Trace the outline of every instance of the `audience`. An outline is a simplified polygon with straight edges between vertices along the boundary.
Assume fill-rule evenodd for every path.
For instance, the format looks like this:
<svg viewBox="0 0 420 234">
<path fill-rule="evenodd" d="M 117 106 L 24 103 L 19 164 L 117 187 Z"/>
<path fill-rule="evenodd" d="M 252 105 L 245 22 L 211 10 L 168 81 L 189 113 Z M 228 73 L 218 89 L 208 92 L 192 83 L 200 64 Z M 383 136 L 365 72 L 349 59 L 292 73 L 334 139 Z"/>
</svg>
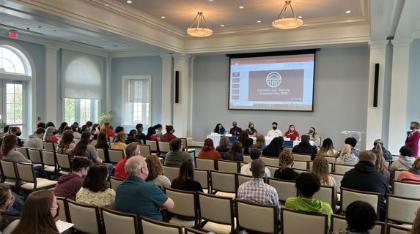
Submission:
<svg viewBox="0 0 420 234">
<path fill-rule="evenodd" d="M 239 186 L 236 199 L 241 200 L 248 201 L 264 205 L 274 205 L 280 209 L 279 199 L 277 192 L 275 188 L 265 183 L 263 178 L 265 175 L 265 164 L 261 159 L 257 159 L 252 161 L 250 169 L 252 173 L 253 179 L 244 183 Z"/>
<path fill-rule="evenodd" d="M 324 214 L 328 216 L 328 223 L 330 227 L 331 221 L 331 215 L 334 213 L 329 203 L 324 202 L 320 200 L 313 198 L 314 194 L 320 190 L 320 178 L 314 174 L 310 173 L 301 173 L 296 179 L 296 187 L 298 196 L 294 198 L 287 198 L 285 205 L 286 208 L 294 210 L 307 212 L 318 213 Z"/>
<path fill-rule="evenodd" d="M 115 137 L 115 133 L 112 129 L 112 127 L 111 127 L 109 122 L 105 122 L 101 128 L 100 127 L 100 132 L 104 132 L 105 133 L 107 138 L 111 138 Z"/>
<path fill-rule="evenodd" d="M 161 124 L 155 124 L 157 125 L 153 126 L 155 130 L 155 134 L 158 138 L 162 137 L 163 133 L 162 132 L 162 128 L 163 128 Z"/>
<path fill-rule="evenodd" d="M 345 212 L 345 216 L 347 223 L 346 234 L 358 234 L 369 233 L 369 230 L 375 226 L 377 218 L 377 215 L 373 207 L 369 203 L 361 201 L 355 201 L 348 205 Z"/>
<path fill-rule="evenodd" d="M 77 140 L 81 138 L 81 133 L 79 131 L 79 124 L 76 122 L 71 125 L 71 129 L 73 132 L 74 139 L 78 139 Z"/>
<path fill-rule="evenodd" d="M 241 128 L 237 126 L 237 122 L 235 121 L 232 122 L 232 127 L 229 132 L 231 135 L 236 137 L 239 136 L 242 131 L 242 129 Z"/>
<path fill-rule="evenodd" d="M 156 135 L 156 129 L 153 127 L 149 127 L 147 131 L 146 140 L 154 141 L 158 141 L 159 139 Z"/>
<path fill-rule="evenodd" d="M 386 177 L 382 174 L 376 170 L 375 165 L 376 159 L 376 155 L 371 151 L 361 151 L 359 157 L 359 161 L 354 168 L 349 171 L 345 173 L 341 182 L 341 186 L 345 188 L 363 191 L 380 193 L 379 210 L 379 216 L 382 221 L 384 217 L 385 205 L 385 201 L 389 191 L 388 183 Z"/>
<path fill-rule="evenodd" d="M 78 202 L 100 207 L 111 207 L 114 202 L 115 198 L 115 191 L 111 189 L 107 186 L 108 170 L 104 165 L 95 165 L 89 169 L 86 177 L 83 182 L 82 188 L 77 192 L 76 197 L 76 201 Z"/>
<path fill-rule="evenodd" d="M 143 132 L 143 124 L 140 123 L 136 125 L 137 135 L 136 137 L 138 142 L 143 142 L 143 144 L 147 143 L 145 142 L 146 140 L 146 136 Z"/>
<path fill-rule="evenodd" d="M 126 143 L 126 136 L 125 132 L 121 131 L 123 132 L 119 132 L 114 139 L 114 143 L 111 144 L 111 149 L 114 150 L 125 150 L 126 146 L 125 141 Z"/>
<path fill-rule="evenodd" d="M 71 130 L 67 130 L 63 132 L 59 143 L 57 149 L 56 149 L 58 153 L 65 154 L 70 154 L 74 148 L 75 146 L 73 133 Z"/>
<path fill-rule="evenodd" d="M 405 182 L 420 183 L 420 158 L 417 158 L 412 165 L 412 166 L 408 171 L 404 171 L 400 173 L 397 179 L 399 181 Z"/>
<path fill-rule="evenodd" d="M 272 139 L 272 141 L 266 146 L 262 152 L 262 155 L 266 157 L 279 157 L 279 156 L 283 149 L 283 145 L 284 141 L 283 137 L 279 136 Z"/>
<path fill-rule="evenodd" d="M 243 161 L 242 145 L 240 142 L 236 142 L 231 146 L 230 150 L 223 155 L 223 159 L 233 161 Z"/>
<path fill-rule="evenodd" d="M 17 150 L 16 152 L 17 142 L 17 138 L 15 135 L 9 134 L 4 137 L 1 146 L 1 160 L 13 162 L 18 163 L 30 163 L 32 162 L 19 152 Z"/>
<path fill-rule="evenodd" d="M 222 135 L 226 134 L 225 133 L 225 129 L 221 123 L 218 123 L 214 129 L 214 131 L 212 132 Z"/>
<path fill-rule="evenodd" d="M 310 141 L 312 141 L 315 146 L 318 147 L 321 145 L 321 139 L 316 130 L 315 127 L 310 127 L 308 133 L 306 134 L 310 137 Z"/>
<path fill-rule="evenodd" d="M 45 134 L 45 129 L 43 128 L 39 128 L 33 133 L 35 134 L 30 135 L 26 141 L 25 140 L 24 147 L 26 147 L 32 149 L 38 149 L 42 150 L 43 148 L 43 143 L 42 139 L 44 134 Z"/>
<path fill-rule="evenodd" d="M 169 142 L 174 139 L 177 138 L 174 134 L 175 131 L 173 126 L 171 125 L 166 125 L 166 133 L 159 139 L 163 142 Z"/>
<path fill-rule="evenodd" d="M 328 157 L 337 158 L 339 153 L 334 147 L 333 142 L 330 138 L 326 138 L 322 143 L 322 144 L 318 152 L 318 155 L 325 157 Z"/>
<path fill-rule="evenodd" d="M 142 158 L 138 156 L 134 156 L 127 160 L 125 168 L 128 178 L 123 183 L 119 185 L 117 189 L 114 209 L 121 212 L 131 213 L 136 214 L 139 218 L 142 217 L 150 218 L 155 220 L 162 221 L 162 216 L 160 212 L 161 209 L 170 209 L 174 207 L 174 202 L 163 193 L 162 190 L 153 184 L 145 181 L 149 174 L 146 161 Z"/>
<path fill-rule="evenodd" d="M 347 144 L 349 144 L 351 147 L 351 153 L 357 157 L 359 157 L 359 150 L 355 148 L 357 144 L 357 139 L 353 137 L 350 137 L 346 138 L 344 143 Z"/>
<path fill-rule="evenodd" d="M 301 142 L 297 145 L 293 147 L 292 152 L 298 154 L 307 155 L 311 155 L 311 158 L 314 159 L 317 154 L 317 147 L 310 144 L 310 137 L 307 135 L 303 135 L 301 138 Z"/>
<path fill-rule="evenodd" d="M 240 174 L 247 175 L 251 176 L 252 174 L 251 168 L 252 162 L 253 161 L 260 158 L 261 154 L 261 152 L 260 150 L 256 148 L 252 148 L 250 153 L 250 157 L 252 161 L 249 163 L 242 166 L 240 170 Z M 267 177 L 271 177 L 271 173 L 269 169 L 266 167 L 264 168 L 265 172 L 264 177 L 269 178 Z"/>
<path fill-rule="evenodd" d="M 125 134 L 125 130 L 123 126 L 118 126 L 114 129 L 116 130 L 114 131 L 116 135 L 117 133 L 117 136 L 120 132 L 124 132 Z"/>
<path fill-rule="evenodd" d="M 229 151 L 230 147 L 229 145 L 229 141 L 228 137 L 224 136 L 223 135 L 220 139 L 219 146 L 218 145 L 216 149 L 220 154 L 223 159 L 224 154 Z"/>
<path fill-rule="evenodd" d="M 58 127 L 58 134 L 62 135 L 64 132 L 66 127 L 68 127 L 68 123 L 67 122 L 62 122 L 60 125 L 59 129 Z"/>
<path fill-rule="evenodd" d="M 239 136 L 238 139 L 238 140 L 243 148 L 243 154 L 248 155 L 249 155 L 249 149 L 253 144 L 253 139 L 249 137 L 248 132 L 246 131 L 242 131 Z"/>
<path fill-rule="evenodd" d="M 0 222 L 0 230 L 4 230 L 11 222 L 20 218 L 20 213 L 18 212 L 12 212 L 11 209 L 15 201 L 15 197 L 12 192 L 10 186 L 6 184 L 0 184 L 0 211 L 1 215 Z"/>
<path fill-rule="evenodd" d="M 335 164 L 351 165 L 355 165 L 358 163 L 359 159 L 359 158 L 355 156 L 352 152 L 352 150 L 351 145 L 347 144 L 344 144 L 339 156 L 336 160 Z"/>
<path fill-rule="evenodd" d="M 72 151 L 72 155 L 86 157 L 92 162 L 95 164 L 102 163 L 102 161 L 97 155 L 97 153 L 95 147 L 90 144 L 90 136 L 91 138 L 90 132 L 84 132 L 81 136 L 80 140 L 76 145 Z"/>
<path fill-rule="evenodd" d="M 269 138 L 273 138 L 278 137 L 283 135 L 280 129 L 278 129 L 278 124 L 277 122 L 273 122 L 272 125 L 272 129 L 269 130 L 267 134 L 268 139 Z"/>
<path fill-rule="evenodd" d="M 66 198 L 71 200 L 75 200 L 77 192 L 79 191 L 82 186 L 84 178 L 87 174 L 91 163 L 88 159 L 81 157 L 75 157 L 72 162 L 72 172 L 66 175 L 61 176 L 58 181 L 56 186 L 54 192 L 56 196 Z"/>
<path fill-rule="evenodd" d="M 18 127 L 14 126 L 9 128 L 9 134 L 17 136 L 16 137 L 17 141 L 17 145 L 18 147 L 22 147 L 23 146 L 23 142 L 21 138 L 20 140 L 20 137 L 22 133 L 20 128 Z"/>
<path fill-rule="evenodd" d="M 375 153 L 376 156 L 375 167 L 377 170 L 379 172 L 384 175 L 387 179 L 387 181 L 390 181 L 390 173 L 388 169 L 387 165 L 383 156 L 383 154 L 381 146 L 378 144 L 372 152 Z"/>
<path fill-rule="evenodd" d="M 411 149 L 412 153 L 412 155 L 416 157 L 420 156 L 420 123 L 415 121 L 412 121 L 410 124 L 410 130 L 411 131 L 407 132 L 407 137 L 405 143 L 405 145 Z"/>
<path fill-rule="evenodd" d="M 287 131 L 285 132 L 284 136 L 285 138 L 289 138 L 292 142 L 293 141 L 299 140 L 299 135 L 300 137 L 298 130 L 297 132 L 294 125 L 289 125 L 289 127 Z"/>
<path fill-rule="evenodd" d="M 180 167 L 185 161 L 189 160 L 193 160 L 192 155 L 191 156 L 188 152 L 182 151 L 181 152 L 181 147 L 182 143 L 180 138 L 175 138 L 169 142 L 170 148 L 170 152 L 167 153 L 165 157 L 164 165 L 167 166 Z"/>
<path fill-rule="evenodd" d="M 171 187 L 175 189 L 177 189 L 189 191 L 194 191 L 203 192 L 202 186 L 199 182 L 194 180 L 194 171 L 193 164 L 191 160 L 188 160 L 182 164 L 180 168 L 178 177 L 173 180 L 172 183 Z"/>
<path fill-rule="evenodd" d="M 55 127 L 47 127 L 43 138 L 43 141 L 48 142 L 54 143 L 55 144 L 59 142 L 59 138 L 54 135 L 55 129 Z"/>
<path fill-rule="evenodd" d="M 402 146 L 399 151 L 400 155 L 397 160 L 394 161 L 390 166 L 390 171 L 393 172 L 397 170 L 407 170 L 411 168 L 416 158 L 412 156 L 412 152 L 410 148 L 406 146 Z"/>
<path fill-rule="evenodd" d="M 299 174 L 292 168 L 294 163 L 293 160 L 294 162 L 293 156 L 289 150 L 285 150 L 281 152 L 279 159 L 279 167 L 280 168 L 275 171 L 274 178 L 280 179 L 283 180 L 296 180 L 296 179 Z"/>
<path fill-rule="evenodd" d="M 259 134 L 258 133 L 256 139 L 255 144 L 252 145 L 251 148 L 256 148 L 261 151 L 266 147 L 265 144 L 265 137 L 263 135 Z"/>
<path fill-rule="evenodd" d="M 140 156 L 140 148 L 138 143 L 137 142 L 133 142 L 133 143 L 128 144 L 126 148 L 125 149 L 125 158 L 119 161 L 115 167 L 114 176 L 115 177 L 123 180 L 127 178 L 127 175 L 125 171 L 125 165 L 128 159 L 134 156 Z"/>
<path fill-rule="evenodd" d="M 163 169 L 160 160 L 157 156 L 151 155 L 146 158 L 147 167 L 149 171 L 148 178 L 147 176 L 146 181 L 150 181 L 151 182 L 157 186 L 162 189 L 169 188 L 171 187 L 171 181 L 164 175 L 163 174 Z"/>
<path fill-rule="evenodd" d="M 249 122 L 248 126 L 248 130 L 247 128 L 246 131 L 249 137 L 256 137 L 257 133 L 257 129 L 256 131 L 254 124 L 251 122 Z M 244 143 L 242 142 L 241 142 L 242 144 Z"/>
<path fill-rule="evenodd" d="M 329 165 L 328 160 L 321 156 L 317 156 L 313 162 L 312 169 L 312 173 L 316 175 L 320 178 L 320 182 L 322 186 L 325 186 L 336 187 L 336 182 L 334 178 L 330 175 Z"/>
<path fill-rule="evenodd" d="M 128 145 L 129 144 L 135 142 L 140 142 L 137 138 L 137 131 L 136 129 L 132 129 L 132 131 L 131 129 L 127 135 L 127 138 L 125 143 Z"/>
<path fill-rule="evenodd" d="M 37 130 L 39 128 L 43 128 L 45 131 L 46 127 L 46 124 L 43 122 L 38 122 L 37 124 L 37 128 L 36 126 Z"/>
<path fill-rule="evenodd" d="M 374 142 L 374 146 L 372 150 L 376 148 L 378 144 L 379 144 L 382 150 L 384 159 L 387 161 L 391 161 L 393 160 L 391 152 L 384 147 L 383 145 L 383 141 L 380 139 L 376 139 Z"/>
<path fill-rule="evenodd" d="M 221 159 L 221 155 L 214 147 L 213 140 L 209 138 L 207 138 L 206 140 L 205 138 L 204 144 L 202 149 L 198 155 L 199 158 L 206 159 L 210 159 L 217 160 Z"/>
<path fill-rule="evenodd" d="M 110 147 L 109 146 L 108 139 L 107 141 L 107 136 L 105 132 L 99 132 L 98 136 L 97 137 L 97 142 L 95 146 L 96 149 L 102 149 L 104 153 L 105 162 L 109 162 L 109 153 L 108 151 Z"/>
</svg>

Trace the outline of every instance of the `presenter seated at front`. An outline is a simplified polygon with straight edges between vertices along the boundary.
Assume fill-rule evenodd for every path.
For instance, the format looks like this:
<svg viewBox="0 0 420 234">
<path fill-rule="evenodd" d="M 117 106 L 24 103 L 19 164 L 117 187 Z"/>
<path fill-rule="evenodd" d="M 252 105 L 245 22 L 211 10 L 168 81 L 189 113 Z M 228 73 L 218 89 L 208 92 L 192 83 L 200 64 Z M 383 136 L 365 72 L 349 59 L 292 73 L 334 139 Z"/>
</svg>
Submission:
<svg viewBox="0 0 420 234">
<path fill-rule="evenodd" d="M 224 135 L 225 133 L 225 129 L 221 123 L 218 123 L 214 129 L 214 133 L 219 133 L 217 134 Z"/>
<path fill-rule="evenodd" d="M 269 138 L 274 138 L 280 136 L 282 136 L 282 134 L 281 130 L 278 129 L 278 125 L 277 122 L 273 122 L 272 125 L 272 129 L 268 131 L 267 136 Z"/>
<path fill-rule="evenodd" d="M 257 133 L 257 130 L 255 128 L 253 123 L 251 122 L 249 122 L 248 127 L 248 129 L 246 130 L 250 138 L 251 137 L 256 137 Z"/>
<path fill-rule="evenodd" d="M 417 122 L 414 121 L 410 123 L 410 130 L 411 131 L 407 132 L 407 137 L 405 143 L 405 145 L 409 147 L 412 151 L 412 155 L 415 157 L 416 157 L 420 156 L 420 149 L 419 151 L 420 143 L 420 132 L 419 127 L 420 129 L 420 124 Z"/>
<path fill-rule="evenodd" d="M 237 126 L 237 122 L 235 121 L 233 121 L 232 126 L 234 126 L 230 129 L 229 133 L 233 135 L 231 136 L 239 136 L 242 131 L 242 129 L 241 128 Z"/>
<path fill-rule="evenodd" d="M 284 135 L 285 138 L 288 138 L 293 141 L 298 140 L 299 140 L 299 136 L 300 136 L 298 131 L 295 130 L 295 126 L 293 125 L 289 125 L 289 128 Z"/>
<path fill-rule="evenodd" d="M 310 139 L 310 141 L 314 142 L 314 145 L 318 147 L 320 147 L 321 143 L 321 139 L 316 130 L 314 127 L 310 127 L 308 132 L 307 135 L 309 135 Z"/>
</svg>

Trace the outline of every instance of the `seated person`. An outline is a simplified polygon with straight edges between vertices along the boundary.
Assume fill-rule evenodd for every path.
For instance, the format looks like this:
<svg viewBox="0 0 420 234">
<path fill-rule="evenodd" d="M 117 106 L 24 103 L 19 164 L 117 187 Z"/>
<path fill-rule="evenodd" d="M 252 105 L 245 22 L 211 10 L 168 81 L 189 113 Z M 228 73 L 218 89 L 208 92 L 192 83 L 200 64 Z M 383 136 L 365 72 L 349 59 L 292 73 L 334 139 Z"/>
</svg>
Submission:
<svg viewBox="0 0 420 234">
<path fill-rule="evenodd" d="M 412 152 L 410 148 L 406 146 L 402 146 L 399 151 L 400 155 L 397 160 L 394 161 L 391 165 L 389 170 L 392 172 L 396 171 L 397 170 L 407 170 L 411 168 L 416 158 L 412 156 Z"/>
<path fill-rule="evenodd" d="M 314 146 L 319 147 L 321 144 L 321 139 L 319 135 L 314 127 L 310 127 L 308 132 L 307 134 L 310 138 L 310 142 L 311 140 L 314 144 Z"/>
<path fill-rule="evenodd" d="M 85 158 L 81 157 L 75 157 L 72 162 L 72 172 L 66 175 L 61 176 L 58 181 L 54 190 L 55 196 L 61 197 L 72 200 L 75 200 L 77 192 L 79 191 L 83 183 L 83 179 L 87 174 L 90 164 L 91 166 L 91 161 Z"/>
<path fill-rule="evenodd" d="M 420 183 L 420 158 L 417 158 L 414 162 L 412 166 L 408 171 L 404 171 L 400 173 L 397 179 L 398 181 L 405 182 Z"/>
<path fill-rule="evenodd" d="M 375 165 L 376 170 L 386 177 L 388 182 L 390 181 L 390 179 L 391 175 L 389 170 L 388 169 L 388 165 L 385 160 L 383 156 L 383 154 L 381 146 L 378 143 L 375 148 L 372 150 L 370 150 L 374 153 L 375 153 L 376 158 Z"/>
<path fill-rule="evenodd" d="M 277 122 L 273 122 L 272 125 L 272 129 L 269 130 L 267 134 L 268 139 L 269 138 L 273 138 L 277 137 L 282 136 L 282 133 L 280 129 L 278 129 L 278 125 Z"/>
<path fill-rule="evenodd" d="M 376 223 L 377 217 L 376 213 L 373 207 L 368 203 L 361 201 L 355 201 L 348 205 L 345 212 L 345 216 L 347 223 L 346 234 L 368 233 L 374 227 Z"/>
<path fill-rule="evenodd" d="M 193 156 L 188 153 L 189 152 L 181 151 L 181 147 L 182 143 L 181 144 L 181 139 L 177 138 L 175 138 L 169 142 L 170 148 L 170 152 L 167 153 L 165 157 L 164 165 L 167 166 L 180 167 L 185 161 L 189 160 L 193 160 Z"/>
<path fill-rule="evenodd" d="M 356 148 L 355 148 L 357 144 L 357 139 L 353 137 L 350 137 L 346 138 L 344 143 L 347 144 L 349 144 L 351 147 L 351 153 L 355 155 L 357 157 L 359 157 L 359 150 Z"/>
<path fill-rule="evenodd" d="M 156 141 L 160 138 L 156 135 L 156 129 L 153 127 L 149 127 L 147 131 L 146 140 L 155 141 Z"/>
<path fill-rule="evenodd" d="M 206 159 L 210 159 L 217 160 L 221 159 L 221 155 L 220 154 L 214 147 L 213 140 L 209 138 L 207 138 L 206 140 L 205 138 L 204 144 L 202 149 L 198 155 L 199 158 Z"/>
<path fill-rule="evenodd" d="M 384 147 L 383 145 L 383 141 L 381 139 L 377 139 L 374 141 L 374 145 L 373 149 L 375 149 L 378 144 L 379 144 L 382 149 L 383 155 L 386 161 L 391 161 L 393 160 L 391 152 Z"/>
<path fill-rule="evenodd" d="M 111 149 L 114 150 L 123 150 L 124 152 L 126 145 L 126 136 L 125 132 L 122 131 L 118 133 L 114 139 L 114 143 L 111 144 Z"/>
<path fill-rule="evenodd" d="M 91 135 L 90 132 L 84 132 L 81 136 L 80 140 L 76 145 L 72 151 L 72 155 L 77 156 L 81 156 L 86 157 L 90 160 L 95 164 L 99 164 L 103 161 L 97 156 L 97 152 L 95 147 L 94 146 L 90 144 L 90 139 Z"/>
<path fill-rule="evenodd" d="M 252 162 L 253 161 L 260 158 L 261 154 L 261 151 L 259 150 L 260 149 L 252 148 L 250 153 L 250 157 L 252 160 L 250 163 L 246 164 L 241 167 L 240 174 L 247 175 L 251 176 L 252 174 L 251 168 Z M 267 177 L 271 177 L 271 173 L 269 169 L 266 167 L 264 168 L 265 172 L 264 177 L 269 178 Z"/>
<path fill-rule="evenodd" d="M 221 123 L 218 123 L 214 129 L 214 131 L 212 132 L 222 135 L 226 134 L 225 133 L 225 129 Z"/>
<path fill-rule="evenodd" d="M 1 216 L 0 223 L 0 230 L 4 230 L 11 222 L 20 218 L 20 212 L 16 212 L 12 211 L 14 209 L 11 209 L 15 201 L 15 197 L 11 190 L 10 186 L 4 183 L 0 184 L 0 212 Z"/>
<path fill-rule="evenodd" d="M 262 155 L 266 157 L 273 157 L 277 158 L 283 150 L 283 145 L 284 141 L 283 137 L 279 136 L 272 139 L 272 141 L 266 146 L 262 152 Z"/>
<path fill-rule="evenodd" d="M 161 124 L 157 124 L 152 127 L 155 129 L 155 135 L 159 138 L 163 136 L 162 130 L 163 128 Z"/>
<path fill-rule="evenodd" d="M 313 198 L 314 194 L 320 190 L 320 178 L 314 174 L 310 173 L 301 173 L 296 179 L 296 187 L 298 195 L 297 197 L 287 199 L 285 205 L 286 208 L 299 211 L 318 213 L 328 215 L 328 223 L 330 227 L 331 221 L 331 216 L 333 213 L 331 206 L 327 203 Z"/>
<path fill-rule="evenodd" d="M 255 141 L 255 144 L 254 144 L 250 147 L 255 148 L 256 148 L 261 151 L 266 147 L 265 142 L 265 137 L 263 135 L 259 134 L 258 133 Z"/>
<path fill-rule="evenodd" d="M 299 144 L 293 147 L 292 152 L 298 154 L 307 155 L 311 155 L 311 158 L 314 159 L 317 154 L 317 147 L 310 144 L 310 137 L 307 135 L 303 135 Z"/>
<path fill-rule="evenodd" d="M 115 177 L 123 180 L 127 178 L 127 174 L 125 172 L 125 167 L 126 161 L 130 158 L 134 156 L 140 156 L 140 148 L 138 143 L 137 142 L 133 142 L 133 143 L 128 144 L 126 148 L 125 149 L 125 158 L 119 161 L 115 167 L 114 174 Z"/>
<path fill-rule="evenodd" d="M 280 179 L 283 180 L 296 180 L 296 179 L 299 174 L 292 168 L 293 166 L 293 160 L 294 162 L 293 156 L 289 150 L 283 150 L 280 155 L 279 160 L 279 167 L 280 168 L 275 171 L 274 178 Z"/>
<path fill-rule="evenodd" d="M 234 121 L 233 120 L 232 127 L 229 132 L 231 134 L 233 135 L 231 136 L 237 136 L 235 137 L 239 136 L 242 131 L 242 129 L 241 128 L 237 126 L 237 122 L 235 121 Z"/>
<path fill-rule="evenodd" d="M 223 158 L 224 160 L 237 161 L 243 161 L 242 144 L 239 142 L 235 142 L 231 147 L 229 151 L 225 153 Z"/>
<path fill-rule="evenodd" d="M 24 146 L 25 147 L 32 149 L 37 149 L 42 150 L 43 148 L 43 143 L 42 139 L 45 132 L 45 129 L 43 128 L 38 128 L 34 133 L 34 134 L 29 136 L 29 138 L 25 141 Z"/>
<path fill-rule="evenodd" d="M 230 148 L 229 141 L 228 137 L 224 136 L 223 135 L 220 139 L 219 146 L 218 145 L 216 149 L 220 154 L 222 158 L 224 154 L 224 153 L 228 152 Z"/>
<path fill-rule="evenodd" d="M 194 180 L 194 171 L 193 164 L 191 160 L 188 160 L 182 164 L 180 168 L 178 177 L 173 180 L 171 186 L 172 188 L 182 190 L 203 192 L 202 186 L 199 182 Z"/>
<path fill-rule="evenodd" d="M 148 178 L 147 176 L 146 181 L 150 181 L 151 182 L 157 186 L 162 189 L 169 188 L 171 187 L 171 182 L 167 176 L 163 175 L 163 169 L 160 160 L 157 156 L 153 155 L 151 155 L 146 158 L 147 167 L 149 171 Z"/>
<path fill-rule="evenodd" d="M 146 136 L 143 132 L 143 124 L 140 123 L 136 125 L 136 127 L 137 133 L 136 138 L 138 142 L 143 142 L 143 144 L 147 143 L 145 142 L 146 140 Z"/>
<path fill-rule="evenodd" d="M 261 159 L 257 159 L 252 161 L 250 170 L 252 171 L 252 176 L 253 176 L 252 180 L 247 181 L 239 186 L 236 199 L 241 200 L 248 201 L 264 205 L 274 205 L 280 209 L 279 199 L 277 192 L 275 188 L 265 183 L 264 182 L 263 178 L 265 174 L 265 164 Z"/>
<path fill-rule="evenodd" d="M 31 160 L 27 159 L 23 154 L 16 150 L 17 144 L 17 138 L 16 136 L 12 134 L 7 134 L 3 139 L 1 146 L 1 153 L 0 151 L 1 156 L 0 158 L 5 161 L 13 162 L 18 163 L 31 163 Z"/>
<path fill-rule="evenodd" d="M 251 122 L 249 122 L 248 127 L 248 129 L 246 131 L 249 137 L 256 137 L 257 133 L 257 129 L 256 131 L 254 124 Z"/>
<path fill-rule="evenodd" d="M 334 147 L 333 142 L 330 138 L 326 138 L 322 143 L 322 144 L 318 152 L 318 155 L 325 157 L 330 157 L 337 158 L 339 153 Z"/>
<path fill-rule="evenodd" d="M 340 154 L 335 163 L 337 164 L 350 165 L 355 165 L 358 163 L 359 159 L 359 158 L 354 155 L 351 150 L 351 146 L 348 144 L 344 144 Z"/>
<path fill-rule="evenodd" d="M 138 141 L 137 137 L 138 133 L 137 135 L 137 131 L 136 129 L 132 129 L 127 135 L 127 138 L 125 143 L 127 144 L 127 145 L 131 143 L 136 142 Z"/>
<path fill-rule="evenodd" d="M 369 192 L 373 192 L 380 193 L 380 199 L 379 203 L 378 212 L 380 219 L 383 220 L 385 212 L 385 203 L 389 190 L 389 186 L 386 177 L 376 170 L 375 165 L 376 159 L 376 155 L 371 151 L 361 151 L 359 155 L 359 161 L 354 168 L 346 172 L 341 182 L 341 187 L 351 189 Z"/>
<path fill-rule="evenodd" d="M 320 178 L 320 182 L 322 186 L 327 186 L 336 187 L 336 183 L 334 178 L 330 175 L 329 170 L 329 165 L 328 160 L 321 156 L 317 156 L 313 162 L 312 171 L 312 173 L 316 175 Z"/>
<path fill-rule="evenodd" d="M 151 183 L 145 181 L 148 176 L 148 170 L 146 161 L 142 158 L 138 156 L 134 156 L 127 160 L 125 167 L 125 170 L 128 176 L 127 180 L 120 184 L 117 189 L 114 209 L 117 211 L 136 214 L 139 218 L 143 216 L 155 220 L 162 221 L 162 216 L 160 212 L 161 209 L 170 209 L 174 207 L 174 203 L 172 199 L 167 197 L 158 187 Z"/>
<path fill-rule="evenodd" d="M 239 143 L 240 142 L 243 149 L 243 154 L 248 155 L 249 155 L 249 149 L 253 144 L 253 139 L 249 137 L 248 133 L 246 131 L 242 131 L 244 132 L 241 132 L 238 138 Z"/>
<path fill-rule="evenodd" d="M 105 132 L 99 132 L 99 134 L 97 136 L 97 142 L 95 146 L 96 149 L 102 149 L 104 153 L 105 162 L 109 162 L 109 153 L 108 151 L 110 147 L 108 141 L 108 139 Z"/>
<path fill-rule="evenodd" d="M 292 141 L 299 140 L 299 135 L 300 137 L 298 130 L 297 132 L 294 125 L 289 125 L 288 131 L 285 132 L 284 136 L 285 138 L 289 138 Z"/>
<path fill-rule="evenodd" d="M 115 191 L 108 187 L 107 183 L 108 171 L 105 165 L 96 165 L 91 167 L 88 172 L 86 177 L 83 182 L 82 188 L 77 192 L 76 197 L 76 202 L 78 202 L 90 205 L 101 207 L 111 207 L 115 200 Z"/>
<path fill-rule="evenodd" d="M 76 145 L 74 142 L 74 136 L 72 131 L 70 130 L 65 130 L 62 134 L 61 138 L 58 145 L 56 149 L 57 152 L 63 154 L 71 154 L 72 152 L 72 151 Z"/>
<path fill-rule="evenodd" d="M 171 125 L 166 125 L 166 133 L 159 139 L 163 142 L 169 142 L 174 139 L 177 138 L 174 134 L 175 131 L 173 126 Z"/>
<path fill-rule="evenodd" d="M 48 142 L 50 142 L 56 144 L 59 142 L 59 138 L 54 135 L 54 133 L 56 129 L 52 126 L 51 127 L 47 127 L 45 131 L 45 133 L 43 137 L 43 141 Z"/>
</svg>

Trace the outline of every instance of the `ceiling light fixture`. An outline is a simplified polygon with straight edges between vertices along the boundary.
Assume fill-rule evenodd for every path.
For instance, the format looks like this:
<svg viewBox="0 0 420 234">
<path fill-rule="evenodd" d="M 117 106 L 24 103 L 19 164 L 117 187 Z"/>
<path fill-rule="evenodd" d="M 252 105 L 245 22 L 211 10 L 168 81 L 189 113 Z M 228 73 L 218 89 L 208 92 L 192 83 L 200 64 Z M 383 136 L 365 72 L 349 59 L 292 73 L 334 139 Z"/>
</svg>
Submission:
<svg viewBox="0 0 420 234">
<path fill-rule="evenodd" d="M 223 24 L 221 24 L 220 27 L 225 27 L 225 25 Z"/>
<path fill-rule="evenodd" d="M 294 29 L 299 27 L 303 25 L 303 20 L 296 17 L 293 8 L 291 4 L 291 0 L 286 0 L 284 5 L 277 18 L 277 19 L 272 22 L 272 26 L 279 29 Z M 286 16 L 288 8 L 290 8 L 291 16 Z"/>
<path fill-rule="evenodd" d="M 256 23 L 261 23 L 262 21 L 261 20 L 257 20 Z"/>
<path fill-rule="evenodd" d="M 346 14 L 350 14 L 351 12 L 351 10 L 349 10 L 345 11 Z"/>
<path fill-rule="evenodd" d="M 166 19 L 166 17 L 164 16 L 159 17 L 162 19 Z"/>
<path fill-rule="evenodd" d="M 198 12 L 194 19 L 192 23 L 187 29 L 187 34 L 194 37 L 207 37 L 212 35 L 213 34 L 213 30 L 208 27 L 204 16 L 202 12 Z"/>
<path fill-rule="evenodd" d="M 134 2 L 132 0 L 128 0 L 126 1 L 128 4 L 132 4 Z"/>
<path fill-rule="evenodd" d="M 244 9 L 244 6 L 239 6 L 239 9 Z"/>
</svg>

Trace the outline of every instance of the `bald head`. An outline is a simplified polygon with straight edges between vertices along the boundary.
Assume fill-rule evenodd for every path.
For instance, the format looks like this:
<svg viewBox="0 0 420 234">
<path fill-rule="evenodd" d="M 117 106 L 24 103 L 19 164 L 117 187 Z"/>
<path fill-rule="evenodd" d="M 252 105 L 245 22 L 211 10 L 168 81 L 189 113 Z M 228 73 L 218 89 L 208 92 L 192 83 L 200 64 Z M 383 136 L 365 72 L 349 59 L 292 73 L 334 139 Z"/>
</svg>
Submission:
<svg viewBox="0 0 420 234">
<path fill-rule="evenodd" d="M 125 166 L 125 170 L 128 176 L 135 176 L 139 177 L 144 180 L 146 179 L 148 175 L 148 171 L 147 164 L 144 158 L 143 158 L 139 156 L 133 156 L 127 160 Z"/>
<path fill-rule="evenodd" d="M 376 160 L 376 154 L 374 152 L 370 151 L 361 151 L 359 155 L 359 161 L 368 161 L 374 164 L 375 164 Z"/>
</svg>

